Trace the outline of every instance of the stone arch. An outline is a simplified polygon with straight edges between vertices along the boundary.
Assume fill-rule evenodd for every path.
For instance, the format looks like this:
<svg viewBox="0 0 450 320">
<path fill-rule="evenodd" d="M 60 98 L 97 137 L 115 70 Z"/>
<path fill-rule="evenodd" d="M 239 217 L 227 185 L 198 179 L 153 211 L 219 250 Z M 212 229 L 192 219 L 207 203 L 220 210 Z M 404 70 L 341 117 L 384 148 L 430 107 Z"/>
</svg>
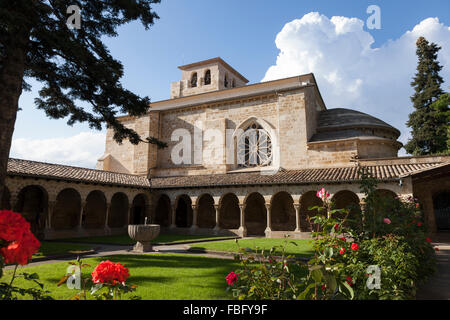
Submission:
<svg viewBox="0 0 450 320">
<path fill-rule="evenodd" d="M 183 228 L 187 228 L 192 226 L 193 218 L 192 201 L 188 195 L 182 195 L 178 197 L 176 201 L 175 220 L 176 227 Z"/>
<path fill-rule="evenodd" d="M 166 194 L 162 194 L 159 198 L 156 205 L 155 209 L 155 213 L 154 217 L 155 217 L 154 223 L 158 224 L 161 226 L 166 227 L 170 225 L 171 221 L 171 203 L 170 199 Z"/>
<path fill-rule="evenodd" d="M 193 87 L 197 87 L 198 77 L 197 72 L 195 72 L 191 75 L 190 86 Z"/>
<path fill-rule="evenodd" d="M 9 190 L 5 185 L 4 187 L 1 199 L 0 200 L 0 209 L 9 210 L 11 209 L 11 195 Z"/>
<path fill-rule="evenodd" d="M 143 224 L 145 223 L 146 211 L 146 207 L 148 203 L 148 199 L 146 195 L 142 193 L 137 195 L 136 195 L 133 200 L 132 205 L 129 224 Z M 147 222 L 150 223 L 150 221 Z"/>
<path fill-rule="evenodd" d="M 347 190 L 341 190 L 334 195 L 332 199 L 334 206 L 333 208 L 338 209 L 348 209 L 349 213 L 348 218 L 352 220 L 358 220 L 359 216 L 361 212 L 360 204 L 360 200 L 358 196 L 354 192 Z M 343 218 L 342 214 L 337 216 Z"/>
<path fill-rule="evenodd" d="M 265 235 L 265 231 L 267 224 L 267 212 L 265 204 L 265 199 L 259 192 L 255 192 L 248 195 L 244 201 L 245 207 L 245 212 L 244 210 L 245 218 L 245 223 L 247 230 L 247 235 Z"/>
<path fill-rule="evenodd" d="M 216 224 L 215 218 L 215 214 L 214 199 L 210 194 L 203 194 L 198 198 L 197 203 L 197 226 L 200 228 L 214 228 Z"/>
<path fill-rule="evenodd" d="M 272 231 L 295 231 L 296 227 L 296 212 L 294 206 L 294 202 L 291 196 L 288 192 L 282 191 L 272 196 L 271 203 L 271 227 Z"/>
<path fill-rule="evenodd" d="M 94 229 L 103 228 L 105 225 L 106 214 L 107 208 L 107 201 L 103 191 L 95 190 L 90 192 L 86 198 L 86 203 L 83 211 L 82 222 L 82 226 L 87 229 Z"/>
<path fill-rule="evenodd" d="M 220 198 L 219 205 L 219 227 L 225 229 L 238 229 L 240 226 L 240 214 L 239 199 L 235 194 L 231 193 L 227 193 Z"/>
<path fill-rule="evenodd" d="M 306 232 L 311 232 L 314 225 L 308 221 L 309 219 L 318 214 L 318 210 L 310 210 L 307 208 L 314 206 L 322 206 L 323 204 L 322 200 L 316 196 L 317 191 L 308 191 L 301 196 L 300 201 L 300 227 L 301 231 Z"/>
<path fill-rule="evenodd" d="M 251 126 L 255 125 L 259 127 L 266 133 L 268 138 L 267 143 L 268 145 L 270 139 L 271 153 L 271 161 L 268 167 L 279 167 L 280 163 L 279 146 L 277 133 L 274 126 L 260 117 L 251 116 L 239 124 L 234 131 L 232 137 L 235 152 L 233 162 L 236 168 L 239 167 L 239 158 L 238 154 L 239 152 L 239 142 L 246 133 L 245 133 Z"/>
<path fill-rule="evenodd" d="M 433 202 L 434 210 L 436 225 L 438 231 L 446 230 L 450 230 L 450 192 L 446 191 L 437 193 L 433 197 Z"/>
<path fill-rule="evenodd" d="M 56 202 L 52 216 L 51 222 L 52 226 L 55 230 L 66 230 L 75 228 L 79 225 L 80 221 L 81 207 L 81 197 L 78 191 L 72 188 L 66 188 L 59 192 L 56 198 Z"/>
<path fill-rule="evenodd" d="M 36 185 L 30 185 L 21 189 L 18 195 L 17 202 L 14 206 L 14 211 L 20 213 L 30 224 L 30 229 L 36 236 L 40 236 L 42 231 L 45 227 L 45 222 L 47 217 L 48 207 L 48 195 L 46 190 L 42 186 Z"/>
<path fill-rule="evenodd" d="M 381 197 L 385 198 L 389 197 L 390 199 L 395 200 L 397 198 L 397 194 L 394 192 L 390 190 L 386 189 L 377 189 L 373 192 L 376 194 Z"/>
<path fill-rule="evenodd" d="M 204 80 L 204 84 L 206 85 L 210 85 L 211 83 L 211 70 L 209 69 L 205 71 Z"/>
<path fill-rule="evenodd" d="M 122 192 L 117 192 L 119 193 L 115 193 L 111 199 L 110 210 L 108 220 L 108 226 L 112 228 L 121 228 L 125 226 L 128 218 L 129 202 L 127 195 Z"/>
</svg>

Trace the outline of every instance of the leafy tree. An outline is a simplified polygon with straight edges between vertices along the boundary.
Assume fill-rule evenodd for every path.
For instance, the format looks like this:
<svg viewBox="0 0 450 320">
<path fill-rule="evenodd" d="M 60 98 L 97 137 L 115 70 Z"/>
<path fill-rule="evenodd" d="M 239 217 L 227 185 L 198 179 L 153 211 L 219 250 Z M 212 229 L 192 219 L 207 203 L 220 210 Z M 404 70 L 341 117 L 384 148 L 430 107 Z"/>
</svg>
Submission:
<svg viewBox="0 0 450 320">
<path fill-rule="evenodd" d="M 445 146 L 446 144 L 446 151 L 443 153 L 450 153 L 450 107 L 449 109 L 450 101 L 450 93 L 445 93 L 437 100 L 431 105 L 431 107 L 435 115 L 435 117 L 438 123 L 443 124 L 437 128 L 438 137 L 439 139 L 438 141 L 440 145 Z"/>
<path fill-rule="evenodd" d="M 120 79 L 123 75 L 123 65 L 113 58 L 105 45 L 101 40 L 102 36 L 117 36 L 117 27 L 135 20 L 140 20 L 146 30 L 160 17 L 153 11 L 152 6 L 161 0 L 104 0 L 100 1 L 82 0 L 0 0 L 0 199 L 3 189 L 12 137 L 18 109 L 18 100 L 23 90 L 29 90 L 30 86 L 26 83 L 26 79 L 36 79 L 44 84 L 35 103 L 38 108 L 44 110 L 48 117 L 56 119 L 68 117 L 68 124 L 72 125 L 77 122 L 87 122 L 91 128 L 100 130 L 103 123 L 114 129 L 114 139 L 119 143 L 126 139 L 135 144 L 142 142 L 152 143 L 164 148 L 165 144 L 153 137 L 142 138 L 133 130 L 125 127 L 115 118 L 120 113 L 126 113 L 133 117 L 146 114 L 150 101 L 148 97 L 140 97 L 122 87 Z M 81 28 L 69 28 L 68 24 L 78 21 L 73 16 L 74 12 L 67 9 L 74 4 L 80 9 Z M 82 107 L 75 101 L 89 103 L 89 108 Z"/>
<path fill-rule="evenodd" d="M 442 120 L 442 116 L 431 106 L 444 93 L 441 87 L 443 80 L 439 73 L 442 68 L 437 60 L 438 51 L 442 48 L 433 43 L 430 44 L 424 37 L 419 37 L 416 43 L 417 47 L 416 53 L 418 57 L 418 61 L 417 72 L 411 84 L 415 88 L 415 93 L 411 98 L 415 111 L 410 114 L 407 125 L 412 128 L 412 138 L 405 146 L 406 152 L 416 155 L 432 154 L 442 152 L 447 149 L 446 142 L 447 136 L 446 129 L 449 123 Z"/>
</svg>

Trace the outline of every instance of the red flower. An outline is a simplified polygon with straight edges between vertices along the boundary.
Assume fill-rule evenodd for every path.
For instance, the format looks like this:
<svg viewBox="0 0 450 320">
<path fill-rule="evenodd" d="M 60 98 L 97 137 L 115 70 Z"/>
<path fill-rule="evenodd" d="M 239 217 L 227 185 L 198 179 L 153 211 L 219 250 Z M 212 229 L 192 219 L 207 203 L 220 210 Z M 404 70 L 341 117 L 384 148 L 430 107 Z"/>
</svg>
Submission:
<svg viewBox="0 0 450 320">
<path fill-rule="evenodd" d="M 346 238 L 344 237 L 340 237 L 341 240 L 342 238 L 342 240 L 346 241 Z"/>
<path fill-rule="evenodd" d="M 92 273 L 92 281 L 95 283 L 113 284 L 114 285 L 118 283 L 124 283 L 129 276 L 129 270 L 119 263 L 114 263 L 108 260 L 107 261 L 103 261 L 96 267 Z"/>
<path fill-rule="evenodd" d="M 4 240 L 7 243 L 6 247 L 0 249 L 0 253 L 4 258 L 6 264 L 16 264 L 25 265 L 35 252 L 37 252 L 40 246 L 40 242 L 38 241 L 30 230 L 30 224 L 18 213 L 7 210 L 0 210 L 0 240 Z"/>
<path fill-rule="evenodd" d="M 321 290 L 324 291 L 326 290 L 326 285 L 323 284 L 321 287 Z"/>
<path fill-rule="evenodd" d="M 431 239 L 427 237 L 425 240 L 426 241 L 430 243 L 433 241 Z"/>
<path fill-rule="evenodd" d="M 422 224 L 422 222 L 418 222 L 417 225 L 419 228 Z"/>
<path fill-rule="evenodd" d="M 419 208 L 420 204 L 418 203 L 416 203 L 416 208 Z"/>
<path fill-rule="evenodd" d="M 317 191 L 316 195 L 317 197 L 322 199 L 323 200 L 329 197 L 330 195 L 328 191 L 326 190 L 324 189 L 326 188 L 322 188 L 318 191 Z"/>
<path fill-rule="evenodd" d="M 341 255 L 345 252 L 345 248 L 341 248 L 339 252 L 340 255 L 341 253 Z"/>
<path fill-rule="evenodd" d="M 351 249 L 355 251 L 357 251 L 359 249 L 359 245 L 356 243 L 352 243 L 351 245 Z"/>
<path fill-rule="evenodd" d="M 346 282 L 351 286 L 353 283 L 353 279 L 349 276 L 346 277 Z"/>
<path fill-rule="evenodd" d="M 439 251 L 439 247 L 435 247 L 435 250 L 438 251 Z"/>
<path fill-rule="evenodd" d="M 234 273 L 235 272 L 231 272 L 226 276 L 226 280 L 229 285 L 233 285 L 237 280 L 238 278 L 238 274 Z"/>
<path fill-rule="evenodd" d="M 339 224 L 335 224 L 334 226 L 334 230 L 335 228 L 336 230 L 339 228 Z"/>
</svg>

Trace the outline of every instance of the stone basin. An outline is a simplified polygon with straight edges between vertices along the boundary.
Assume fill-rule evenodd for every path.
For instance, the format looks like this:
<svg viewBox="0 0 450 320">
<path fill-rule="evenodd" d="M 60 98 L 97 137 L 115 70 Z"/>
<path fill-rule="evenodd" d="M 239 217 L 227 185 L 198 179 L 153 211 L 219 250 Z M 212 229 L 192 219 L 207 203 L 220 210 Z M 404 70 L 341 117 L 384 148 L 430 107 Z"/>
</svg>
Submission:
<svg viewBox="0 0 450 320">
<path fill-rule="evenodd" d="M 131 239 L 137 241 L 137 242 L 133 248 L 133 251 L 138 252 L 147 252 L 152 251 L 152 247 L 151 242 L 154 239 L 159 235 L 160 231 L 160 225 L 154 224 L 142 224 L 138 225 L 128 225 L 128 233 Z"/>
</svg>

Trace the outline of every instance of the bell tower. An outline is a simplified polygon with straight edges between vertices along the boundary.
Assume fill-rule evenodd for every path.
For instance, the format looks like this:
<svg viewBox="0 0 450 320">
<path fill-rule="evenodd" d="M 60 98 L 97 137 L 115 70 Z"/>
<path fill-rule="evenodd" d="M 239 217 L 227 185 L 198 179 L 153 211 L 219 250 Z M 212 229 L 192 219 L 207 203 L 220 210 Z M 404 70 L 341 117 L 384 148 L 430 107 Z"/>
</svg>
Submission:
<svg viewBox="0 0 450 320">
<path fill-rule="evenodd" d="M 177 67 L 182 71 L 182 76 L 181 81 L 171 83 L 171 99 L 214 91 L 229 89 L 244 86 L 248 83 L 248 80 L 223 60 L 219 57 L 211 59 Z"/>
</svg>

